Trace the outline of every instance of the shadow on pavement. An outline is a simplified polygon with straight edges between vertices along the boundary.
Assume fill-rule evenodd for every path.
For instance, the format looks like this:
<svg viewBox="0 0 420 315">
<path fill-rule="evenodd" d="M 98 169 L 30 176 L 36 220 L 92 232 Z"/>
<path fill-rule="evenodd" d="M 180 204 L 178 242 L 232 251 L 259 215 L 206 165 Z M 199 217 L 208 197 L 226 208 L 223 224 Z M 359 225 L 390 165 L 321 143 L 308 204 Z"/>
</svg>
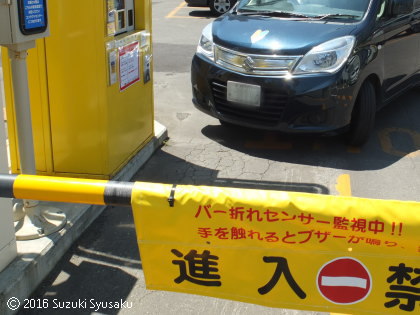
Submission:
<svg viewBox="0 0 420 315">
<path fill-rule="evenodd" d="M 189 11 L 189 16 L 193 17 L 197 17 L 211 19 L 217 18 L 218 16 L 213 14 L 209 9 L 207 10 L 194 10 L 190 12 Z"/>
<path fill-rule="evenodd" d="M 405 156 L 417 156 L 420 149 L 420 107 L 417 102 L 419 91 L 413 90 L 395 101 L 377 113 L 375 128 L 367 144 L 360 148 L 347 146 L 343 136 L 292 135 L 273 131 L 256 130 L 237 126 L 229 127 L 218 125 L 207 125 L 202 130 L 202 134 L 208 138 L 228 148 L 257 157 L 279 162 L 285 162 L 305 165 L 318 166 L 347 170 L 376 170 L 385 168 L 395 163 Z"/>
<path fill-rule="evenodd" d="M 117 314 L 120 309 L 111 309 L 103 304 L 94 304 L 107 302 L 116 303 L 126 301 L 130 293 L 137 284 L 142 267 L 140 260 L 135 229 L 132 214 L 131 207 L 108 207 L 94 222 L 90 228 L 76 241 L 59 262 L 54 269 L 35 291 L 30 298 L 35 299 L 47 299 L 49 306 L 46 310 L 37 309 L 35 313 L 46 314 L 90 314 L 94 313 L 111 314 Z M 65 308 L 64 302 L 83 303 L 69 309 Z M 35 314 L 33 309 L 21 309 L 19 314 Z"/>
<path fill-rule="evenodd" d="M 253 189 L 276 190 L 326 194 L 330 193 L 329 189 L 325 186 L 312 183 L 303 183 L 285 182 L 244 179 L 226 178 L 219 177 L 219 171 L 214 169 L 200 166 L 188 162 L 178 157 L 161 150 L 155 153 L 153 160 L 149 160 L 146 167 L 141 168 L 133 177 L 133 181 L 138 181 L 159 183 L 166 184 L 193 185 L 199 185 Z"/>
<path fill-rule="evenodd" d="M 110 309 L 110 306 L 122 301 L 126 301 L 129 294 L 136 283 L 137 279 L 119 268 L 105 265 L 88 261 L 84 261 L 77 265 L 67 262 L 60 271 L 62 277 L 68 276 L 68 279 L 51 287 L 42 287 L 36 292 L 32 298 L 48 301 L 48 308 L 37 309 L 36 314 L 78 314 L 83 313 L 87 314 L 104 312 L 104 314 L 118 314 L 121 309 Z M 21 310 L 18 314 L 34 314 L 34 308 Z M 76 275 L 83 275 L 82 279 Z"/>
</svg>

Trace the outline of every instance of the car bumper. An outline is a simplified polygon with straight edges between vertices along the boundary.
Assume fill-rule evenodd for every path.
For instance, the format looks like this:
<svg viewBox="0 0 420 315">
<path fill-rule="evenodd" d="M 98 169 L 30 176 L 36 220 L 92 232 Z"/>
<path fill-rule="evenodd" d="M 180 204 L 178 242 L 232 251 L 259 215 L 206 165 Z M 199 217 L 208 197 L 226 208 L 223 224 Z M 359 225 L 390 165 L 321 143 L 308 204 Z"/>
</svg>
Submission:
<svg viewBox="0 0 420 315">
<path fill-rule="evenodd" d="M 284 131 L 291 133 L 321 133 L 337 131 L 342 129 L 350 123 L 352 110 L 355 99 L 354 87 L 346 83 L 346 73 L 344 69 L 334 74 L 320 74 L 300 75 L 289 77 L 279 77 L 241 74 L 226 69 L 201 56 L 196 54 L 192 62 L 191 76 L 193 91 L 193 103 L 200 110 L 221 120 L 235 124 L 253 128 Z M 234 81 L 261 86 L 261 103 L 259 107 L 237 104 L 227 101 L 227 81 Z"/>
</svg>

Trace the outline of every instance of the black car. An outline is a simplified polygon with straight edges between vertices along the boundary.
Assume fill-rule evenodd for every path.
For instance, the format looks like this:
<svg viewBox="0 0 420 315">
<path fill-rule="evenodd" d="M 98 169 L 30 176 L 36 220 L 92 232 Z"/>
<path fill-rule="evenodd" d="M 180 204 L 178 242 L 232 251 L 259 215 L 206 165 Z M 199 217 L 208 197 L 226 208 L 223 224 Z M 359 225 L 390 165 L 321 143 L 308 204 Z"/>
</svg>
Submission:
<svg viewBox="0 0 420 315">
<path fill-rule="evenodd" d="M 374 125 L 376 111 L 401 93 L 419 84 L 420 54 L 420 0 L 240 0 L 235 8 L 205 27 L 192 63 L 191 77 L 194 103 L 197 108 L 217 118 L 224 124 L 283 131 L 290 133 L 330 133 L 345 132 L 351 145 L 361 145 L 366 142 Z"/>
<path fill-rule="evenodd" d="M 233 7 L 236 2 L 236 0 L 185 0 L 185 2 L 189 5 L 187 6 L 209 7 L 212 13 L 216 15 L 220 15 L 225 13 L 228 11 Z"/>
</svg>

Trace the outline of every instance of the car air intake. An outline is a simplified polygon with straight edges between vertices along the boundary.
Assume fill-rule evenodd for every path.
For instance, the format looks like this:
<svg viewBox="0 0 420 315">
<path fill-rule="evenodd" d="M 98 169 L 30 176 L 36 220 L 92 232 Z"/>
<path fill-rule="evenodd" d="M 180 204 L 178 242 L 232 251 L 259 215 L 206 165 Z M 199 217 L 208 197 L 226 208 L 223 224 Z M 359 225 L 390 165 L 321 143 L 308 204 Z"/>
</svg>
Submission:
<svg viewBox="0 0 420 315">
<path fill-rule="evenodd" d="M 262 96 L 261 105 L 258 107 L 248 106 L 244 106 L 227 101 L 227 83 L 219 80 L 215 80 L 211 82 L 211 86 L 216 109 L 221 115 L 235 120 L 246 121 L 263 125 L 273 126 L 278 124 L 282 119 L 285 107 L 286 107 L 288 98 L 287 94 L 275 90 L 265 89 L 262 90 Z"/>
</svg>

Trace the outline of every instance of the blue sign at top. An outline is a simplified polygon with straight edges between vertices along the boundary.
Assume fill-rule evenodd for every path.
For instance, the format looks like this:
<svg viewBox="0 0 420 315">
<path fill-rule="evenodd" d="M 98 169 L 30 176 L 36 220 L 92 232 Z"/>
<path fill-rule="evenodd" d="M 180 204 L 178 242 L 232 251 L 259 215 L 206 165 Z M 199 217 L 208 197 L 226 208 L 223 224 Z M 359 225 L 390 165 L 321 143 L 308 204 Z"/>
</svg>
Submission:
<svg viewBox="0 0 420 315">
<path fill-rule="evenodd" d="M 24 29 L 28 30 L 46 27 L 45 6 L 45 0 L 23 0 L 23 9 Z"/>
</svg>

